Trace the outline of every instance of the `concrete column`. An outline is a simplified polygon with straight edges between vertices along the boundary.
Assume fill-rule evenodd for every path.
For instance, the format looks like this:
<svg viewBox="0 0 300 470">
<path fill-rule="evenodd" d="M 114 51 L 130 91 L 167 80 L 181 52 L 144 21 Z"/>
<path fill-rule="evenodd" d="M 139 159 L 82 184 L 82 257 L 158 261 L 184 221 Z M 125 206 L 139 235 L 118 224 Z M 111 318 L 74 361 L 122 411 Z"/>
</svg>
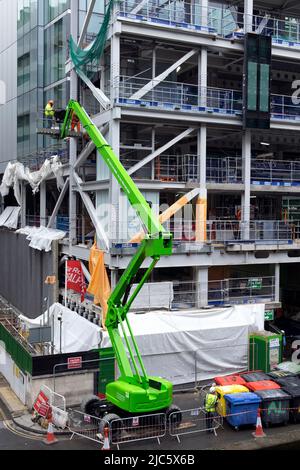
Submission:
<svg viewBox="0 0 300 470">
<path fill-rule="evenodd" d="M 70 248 L 77 243 L 77 239 L 76 229 L 77 219 L 77 201 L 76 192 L 74 191 L 75 183 L 73 175 L 73 171 L 74 165 L 77 159 L 77 140 L 74 138 L 70 138 L 70 154 L 69 158 L 70 166 L 70 175 L 69 198 L 69 221 L 70 225 L 69 230 L 69 242 Z M 71 33 L 72 37 L 76 40 L 78 36 L 78 0 L 72 1 L 71 18 Z M 76 71 L 73 69 L 70 74 L 70 98 L 76 100 L 78 99 L 78 79 Z"/>
<path fill-rule="evenodd" d="M 207 200 L 206 177 L 206 163 L 207 147 L 206 149 L 207 141 L 207 129 L 205 124 L 202 124 L 198 130 L 197 137 L 197 162 L 198 178 L 198 182 L 200 186 L 200 191 L 199 196 L 196 202 L 196 242 L 206 242 L 207 238 Z"/>
<path fill-rule="evenodd" d="M 27 207 L 26 189 L 26 184 L 27 183 L 23 182 L 21 184 L 21 228 L 24 228 L 26 225 L 26 215 Z"/>
<path fill-rule="evenodd" d="M 202 0 L 201 5 L 201 25 L 204 26 L 208 26 L 208 0 Z"/>
<path fill-rule="evenodd" d="M 275 265 L 275 302 L 280 302 L 280 264 L 278 263 L 276 264 Z"/>
<path fill-rule="evenodd" d="M 113 290 L 115 287 L 118 281 L 118 269 L 112 269 L 111 272 L 111 289 Z"/>
<path fill-rule="evenodd" d="M 250 32 L 252 32 L 253 18 L 253 0 L 244 0 L 244 29 L 245 33 Z"/>
<path fill-rule="evenodd" d="M 206 267 L 195 267 L 194 270 L 194 280 L 196 284 L 196 288 L 195 290 L 196 292 L 195 307 L 200 308 L 206 307 L 208 304 L 208 268 Z"/>
<path fill-rule="evenodd" d="M 47 222 L 46 205 L 46 182 L 42 182 L 40 186 L 40 226 L 47 226 Z"/>
<path fill-rule="evenodd" d="M 242 195 L 242 234 L 243 240 L 249 240 L 250 236 L 250 202 L 251 190 L 250 192 L 251 184 L 251 130 L 247 130 L 243 132 L 242 141 L 242 165 L 244 184 L 244 191 Z"/>
<path fill-rule="evenodd" d="M 110 222 L 110 232 L 113 240 L 118 240 L 119 232 L 123 228 L 122 223 L 122 214 L 119 214 L 120 200 L 120 188 L 115 178 L 111 174 L 110 179 L 109 200 L 112 207 Z M 114 84 L 118 83 L 118 79 L 120 74 L 120 36 L 114 32 L 111 38 L 111 60 L 110 67 L 111 89 L 111 96 L 115 98 L 117 95 L 118 91 L 114 86 Z M 119 158 L 120 154 L 120 121 L 115 117 L 113 108 L 111 115 L 109 126 L 109 142 L 117 157 Z"/>
<path fill-rule="evenodd" d="M 204 47 L 202 47 L 198 55 L 198 87 L 199 91 L 198 96 L 198 105 L 201 106 L 205 107 L 207 103 L 207 90 L 206 92 L 207 84 L 207 49 Z"/>
</svg>

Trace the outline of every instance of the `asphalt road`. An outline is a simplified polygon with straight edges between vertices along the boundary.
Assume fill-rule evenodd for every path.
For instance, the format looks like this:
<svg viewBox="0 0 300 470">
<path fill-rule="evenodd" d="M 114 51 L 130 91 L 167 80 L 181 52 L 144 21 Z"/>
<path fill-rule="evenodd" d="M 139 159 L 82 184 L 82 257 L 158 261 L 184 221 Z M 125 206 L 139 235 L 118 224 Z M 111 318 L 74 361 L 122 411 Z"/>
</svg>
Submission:
<svg viewBox="0 0 300 470">
<path fill-rule="evenodd" d="M 160 444 L 154 439 L 122 444 L 121 449 L 125 451 L 136 450 L 154 451 L 155 450 L 170 450 L 174 452 L 179 450 L 183 451 L 188 450 L 202 450 L 206 449 L 215 450 L 231 447 L 233 448 L 240 444 L 253 443 L 254 439 L 252 435 L 253 429 L 245 429 L 237 432 L 224 423 L 224 427 L 218 431 L 217 437 L 206 432 L 196 433 L 192 433 L 181 437 L 180 444 L 175 437 L 163 437 Z M 43 442 L 43 437 L 36 435 L 28 435 L 28 433 L 19 429 L 14 429 L 10 420 L 7 412 L 0 403 L 0 452 L 4 450 L 76 450 L 99 450 L 100 448 L 97 443 L 82 438 L 74 437 L 71 441 L 69 436 L 60 437 L 58 442 L 54 445 L 50 446 L 46 446 Z M 199 394 L 190 393 L 175 396 L 175 403 L 183 409 L 194 408 L 200 405 L 200 399 Z M 288 433 L 300 429 L 300 425 L 291 425 L 284 427 L 277 427 L 271 428 L 266 431 L 268 437 L 276 437 L 280 432 L 284 437 Z"/>
</svg>

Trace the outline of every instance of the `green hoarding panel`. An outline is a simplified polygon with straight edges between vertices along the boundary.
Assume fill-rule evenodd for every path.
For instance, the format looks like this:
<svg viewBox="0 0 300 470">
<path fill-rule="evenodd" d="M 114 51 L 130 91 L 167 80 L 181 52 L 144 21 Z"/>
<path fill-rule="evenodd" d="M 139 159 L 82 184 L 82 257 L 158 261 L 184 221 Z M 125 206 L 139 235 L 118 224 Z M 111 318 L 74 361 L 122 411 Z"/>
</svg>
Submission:
<svg viewBox="0 0 300 470">
<path fill-rule="evenodd" d="M 99 365 L 98 384 L 98 393 L 105 394 L 106 390 L 106 385 L 111 382 L 115 381 L 115 359 L 114 352 L 112 348 L 106 348 L 104 349 L 100 349 L 99 352 L 100 361 Z"/>
<path fill-rule="evenodd" d="M 16 364 L 23 372 L 27 372 L 32 375 L 32 357 L 23 347 L 9 332 L 1 323 L 0 325 L 0 339 L 5 345 L 6 350 Z"/>
</svg>

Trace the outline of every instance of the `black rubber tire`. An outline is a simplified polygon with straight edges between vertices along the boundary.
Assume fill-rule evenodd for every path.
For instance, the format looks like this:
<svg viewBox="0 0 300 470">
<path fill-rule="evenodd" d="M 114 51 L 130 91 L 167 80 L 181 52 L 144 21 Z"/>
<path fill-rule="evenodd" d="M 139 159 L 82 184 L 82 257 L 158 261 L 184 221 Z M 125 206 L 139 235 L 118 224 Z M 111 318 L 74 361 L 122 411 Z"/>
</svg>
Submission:
<svg viewBox="0 0 300 470">
<path fill-rule="evenodd" d="M 110 438 L 112 439 L 113 443 L 117 443 L 121 437 L 123 424 L 119 416 L 113 413 L 107 413 L 100 422 L 99 425 L 99 432 L 103 437 L 104 435 L 104 428 L 108 425 L 110 428 Z M 111 423 L 116 420 L 117 420 L 115 423 Z"/>
<path fill-rule="evenodd" d="M 96 395 L 90 395 L 81 401 L 81 410 L 82 412 L 92 416 L 96 416 L 97 418 L 97 414 L 96 411 L 98 403 L 101 401 Z"/>
<path fill-rule="evenodd" d="M 178 426 L 181 424 L 182 420 L 182 414 L 180 408 L 176 405 L 172 404 L 166 411 L 166 413 L 167 425 L 172 424 L 172 426 Z M 172 413 L 176 413 L 176 414 L 172 416 Z"/>
</svg>

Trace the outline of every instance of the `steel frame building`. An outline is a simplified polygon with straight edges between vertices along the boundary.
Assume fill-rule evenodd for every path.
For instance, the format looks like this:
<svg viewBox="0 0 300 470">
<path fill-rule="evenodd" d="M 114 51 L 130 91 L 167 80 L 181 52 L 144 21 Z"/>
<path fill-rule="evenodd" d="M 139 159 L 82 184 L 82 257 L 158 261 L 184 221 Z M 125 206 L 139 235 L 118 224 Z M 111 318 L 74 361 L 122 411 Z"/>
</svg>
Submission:
<svg viewBox="0 0 300 470">
<path fill-rule="evenodd" d="M 174 256 L 160 261 L 152 281 L 173 280 L 177 286 L 186 283 L 186 293 L 194 293 L 194 306 L 201 307 L 214 303 L 266 301 L 271 308 L 280 306 L 280 271 L 299 263 L 299 220 L 291 215 L 289 203 L 295 206 L 299 191 L 300 177 L 298 146 L 300 142 L 300 113 L 292 99 L 300 76 L 300 10 L 298 2 L 278 0 L 249 0 L 214 2 L 196 0 L 159 2 L 155 0 L 123 0 L 115 4 L 102 63 L 95 83 L 80 79 L 68 58 L 64 79 L 69 88 L 66 98 L 80 100 L 149 201 L 161 212 L 184 195 L 190 200 L 189 208 L 169 222 L 175 238 Z M 61 253 L 87 261 L 89 257 L 89 244 L 78 242 L 78 219 L 84 210 L 95 229 L 99 246 L 105 251 L 105 261 L 114 286 L 137 246 L 130 239 L 140 227 L 124 202 L 117 182 L 105 171 L 100 159 L 90 158 L 95 149 L 92 144 L 69 138 L 69 161 L 64 166 L 65 185 L 54 206 L 48 203 L 49 182 L 41 186 L 37 215 L 41 225 L 55 228 L 63 202 L 68 225 L 69 239 L 61 245 Z M 246 31 L 272 35 L 272 106 L 270 131 L 242 130 L 242 96 L 244 37 Z M 89 26 L 97 1 L 90 0 L 84 17 L 79 22 L 79 1 L 72 0 L 70 7 L 62 14 L 70 16 L 70 33 L 84 48 L 90 41 Z M 27 224 L 28 191 L 23 190 L 21 226 Z M 258 278 L 265 291 L 253 293 L 249 287 Z M 222 295 L 212 296 L 213 289 L 222 291 Z M 51 141 L 44 135 L 44 146 Z"/>
</svg>

